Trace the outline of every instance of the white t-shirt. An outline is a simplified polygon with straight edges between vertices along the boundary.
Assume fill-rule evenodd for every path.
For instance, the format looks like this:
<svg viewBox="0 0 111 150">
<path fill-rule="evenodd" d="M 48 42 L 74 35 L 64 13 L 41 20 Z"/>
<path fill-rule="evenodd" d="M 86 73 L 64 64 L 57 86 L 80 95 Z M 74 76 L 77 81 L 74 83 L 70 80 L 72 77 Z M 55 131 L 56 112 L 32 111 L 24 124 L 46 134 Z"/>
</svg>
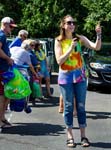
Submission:
<svg viewBox="0 0 111 150">
<path fill-rule="evenodd" d="M 11 58 L 15 61 L 13 62 L 17 65 L 30 65 L 31 63 L 31 61 L 29 53 L 25 50 L 20 47 L 15 46 L 15 47 L 10 48 Z"/>
</svg>

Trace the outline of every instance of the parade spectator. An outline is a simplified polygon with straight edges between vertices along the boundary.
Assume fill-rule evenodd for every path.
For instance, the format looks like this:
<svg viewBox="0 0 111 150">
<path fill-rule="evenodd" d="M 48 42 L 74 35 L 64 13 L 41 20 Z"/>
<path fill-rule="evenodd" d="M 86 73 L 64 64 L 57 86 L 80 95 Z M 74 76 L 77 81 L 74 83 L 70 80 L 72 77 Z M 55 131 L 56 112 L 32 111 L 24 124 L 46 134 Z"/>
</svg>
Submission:
<svg viewBox="0 0 111 150">
<path fill-rule="evenodd" d="M 30 46 L 28 51 L 31 59 L 31 62 L 33 66 L 35 69 L 35 71 L 39 62 L 39 60 L 38 60 L 36 55 L 34 51 L 35 47 L 35 45 L 36 41 L 31 39 L 28 39 L 27 42 L 29 45 Z"/>
<path fill-rule="evenodd" d="M 28 65 L 32 73 L 35 77 L 38 77 L 36 71 L 34 69 L 33 65 L 32 65 L 30 56 L 28 50 L 30 49 L 30 45 L 28 44 L 27 40 L 24 40 L 21 45 L 21 47 L 13 46 L 15 47 L 10 48 L 11 57 L 14 61 L 15 64 L 19 66 Z"/>
<path fill-rule="evenodd" d="M 59 68 L 58 83 L 63 97 L 64 103 L 64 120 L 66 125 L 67 131 L 67 146 L 70 147 L 76 147 L 76 143 L 74 142 L 73 129 L 73 120 L 74 100 L 75 97 L 76 101 L 77 115 L 79 127 L 80 128 L 81 144 L 82 147 L 86 147 L 90 146 L 90 143 L 86 135 L 85 131 L 86 125 L 87 127 L 86 119 L 85 102 L 86 98 L 87 84 L 86 79 L 87 81 L 87 73 L 84 62 L 81 49 L 81 44 L 88 48 L 94 49 L 95 50 L 99 50 L 101 47 L 101 29 L 100 25 L 97 25 L 95 30 L 97 35 L 96 43 L 89 40 L 86 36 L 76 34 L 75 38 L 74 36 L 73 38 L 73 32 L 75 31 L 76 23 L 71 15 L 65 15 L 61 21 L 60 26 L 60 34 L 55 40 L 55 54 L 57 62 L 59 66 Z"/>
<path fill-rule="evenodd" d="M 38 70 L 39 68 L 39 73 L 41 78 L 40 79 L 40 84 L 42 84 L 42 79 L 44 78 L 45 79 L 47 92 L 46 96 L 47 98 L 51 98 L 52 97 L 50 89 L 50 77 L 49 70 L 46 58 L 45 53 L 42 48 L 40 43 L 38 39 L 35 44 L 35 53 L 37 57 L 38 61 L 39 59 L 40 64 L 37 66 L 39 66 Z"/>
<path fill-rule="evenodd" d="M 28 39 L 27 41 L 27 45 L 28 43 L 30 47 L 29 48 L 28 52 L 30 56 L 31 62 L 38 76 L 38 82 L 39 82 L 41 77 L 38 73 L 38 68 L 37 67 L 39 63 L 39 62 L 36 55 L 34 51 L 35 47 L 35 45 L 36 41 L 31 39 Z M 33 76 L 31 72 L 29 72 L 30 76 L 30 86 L 33 92 L 33 86 L 34 80 Z M 32 94 L 30 96 L 30 102 L 31 100 L 34 107 L 36 103 L 36 101 Z M 41 94 L 42 92 L 42 88 L 40 83 Z M 38 98 L 42 99 L 43 98 L 42 94 L 41 97 Z"/>
<path fill-rule="evenodd" d="M 2 80 L 4 79 L 1 76 L 4 72 L 8 71 L 9 68 L 12 64 L 13 66 L 13 61 L 10 57 L 9 49 L 7 44 L 7 40 L 6 38 L 7 34 L 10 34 L 12 30 L 16 27 L 18 26 L 15 24 L 13 19 L 9 17 L 4 17 L 1 21 L 0 37 L 0 126 L 2 128 L 11 127 L 11 123 L 9 122 L 8 121 L 5 116 L 5 114 L 6 108 L 9 102 L 9 99 L 5 98 L 4 93 L 4 86 Z"/>
<path fill-rule="evenodd" d="M 9 46 L 9 48 L 16 46 L 20 47 L 23 41 L 27 39 L 28 35 L 28 31 L 24 30 L 20 30 L 18 33 L 18 36 L 13 40 Z"/>
</svg>

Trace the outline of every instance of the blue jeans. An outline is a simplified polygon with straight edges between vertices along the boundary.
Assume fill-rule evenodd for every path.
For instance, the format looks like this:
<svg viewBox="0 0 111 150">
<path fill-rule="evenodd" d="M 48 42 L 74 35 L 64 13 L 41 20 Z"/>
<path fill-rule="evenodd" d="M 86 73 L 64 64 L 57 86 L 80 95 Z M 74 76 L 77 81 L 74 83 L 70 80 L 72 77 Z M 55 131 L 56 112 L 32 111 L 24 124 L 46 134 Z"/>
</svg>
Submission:
<svg viewBox="0 0 111 150">
<path fill-rule="evenodd" d="M 86 117 L 85 106 L 86 94 L 87 88 L 86 81 L 84 81 L 77 83 L 61 84 L 60 85 L 59 84 L 61 92 L 63 97 L 64 103 L 64 118 L 66 125 L 67 128 L 72 128 L 73 126 L 73 118 L 74 102 L 74 98 L 76 99 L 76 103 L 77 113 L 78 123 L 80 128 L 85 128 L 86 126 Z"/>
</svg>

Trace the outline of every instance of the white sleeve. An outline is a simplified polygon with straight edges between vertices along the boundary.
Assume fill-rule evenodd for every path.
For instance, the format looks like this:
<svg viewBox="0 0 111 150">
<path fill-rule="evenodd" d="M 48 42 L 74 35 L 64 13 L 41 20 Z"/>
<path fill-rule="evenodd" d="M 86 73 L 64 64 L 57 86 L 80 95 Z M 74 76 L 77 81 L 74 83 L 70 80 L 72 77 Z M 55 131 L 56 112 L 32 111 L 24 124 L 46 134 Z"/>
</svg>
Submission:
<svg viewBox="0 0 111 150">
<path fill-rule="evenodd" d="M 29 65 L 32 64 L 31 61 L 31 59 L 29 54 L 26 50 L 25 59 L 25 63 Z"/>
</svg>

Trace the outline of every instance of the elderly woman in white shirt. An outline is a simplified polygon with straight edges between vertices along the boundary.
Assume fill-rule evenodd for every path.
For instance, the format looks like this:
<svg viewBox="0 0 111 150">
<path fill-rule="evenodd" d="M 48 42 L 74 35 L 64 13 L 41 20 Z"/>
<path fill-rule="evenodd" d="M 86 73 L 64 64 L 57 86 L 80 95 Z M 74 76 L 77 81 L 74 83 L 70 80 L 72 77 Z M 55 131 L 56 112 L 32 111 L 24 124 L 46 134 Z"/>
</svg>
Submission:
<svg viewBox="0 0 111 150">
<path fill-rule="evenodd" d="M 34 69 L 34 68 L 31 62 L 30 56 L 28 50 L 30 49 L 30 45 L 28 44 L 28 40 L 24 40 L 22 44 L 21 43 L 21 47 L 17 47 L 17 46 L 10 48 L 11 57 L 14 61 L 15 64 L 19 66 L 28 65 L 30 69 L 34 76 L 38 78 L 38 76 L 35 70 Z"/>
</svg>

